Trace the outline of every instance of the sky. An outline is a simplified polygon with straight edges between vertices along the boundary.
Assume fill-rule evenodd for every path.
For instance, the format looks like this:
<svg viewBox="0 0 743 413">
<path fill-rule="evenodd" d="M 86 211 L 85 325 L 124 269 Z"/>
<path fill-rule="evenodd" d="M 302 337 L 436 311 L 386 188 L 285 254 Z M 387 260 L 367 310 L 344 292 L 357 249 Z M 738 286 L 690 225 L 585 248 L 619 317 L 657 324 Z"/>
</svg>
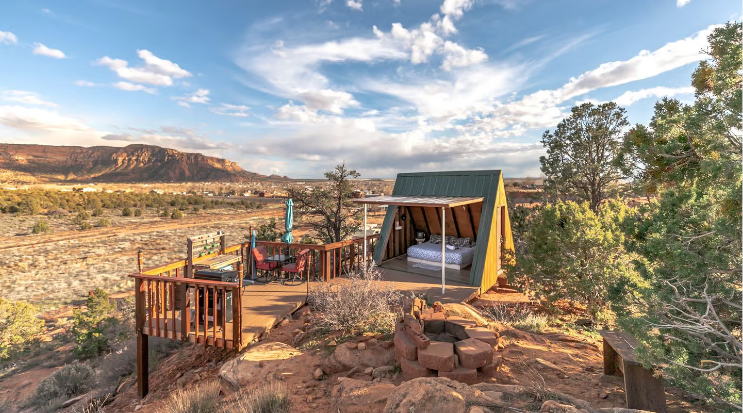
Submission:
<svg viewBox="0 0 743 413">
<path fill-rule="evenodd" d="M 741 18 L 741 1 L 705 0 L 303 0 L 263 1 L 7 0 L 0 2 L 0 142 L 92 146 L 121 146 L 144 143 L 231 159 L 250 171 L 301 178 L 318 177 L 342 161 L 366 177 L 393 177 L 400 172 L 482 169 L 503 169 L 505 177 L 539 176 L 540 135 L 553 128 L 579 103 L 614 101 L 626 109 L 630 124 L 649 122 L 655 102 L 665 96 L 693 102 L 690 76 L 703 55 L 709 33 L 718 25 Z"/>
</svg>

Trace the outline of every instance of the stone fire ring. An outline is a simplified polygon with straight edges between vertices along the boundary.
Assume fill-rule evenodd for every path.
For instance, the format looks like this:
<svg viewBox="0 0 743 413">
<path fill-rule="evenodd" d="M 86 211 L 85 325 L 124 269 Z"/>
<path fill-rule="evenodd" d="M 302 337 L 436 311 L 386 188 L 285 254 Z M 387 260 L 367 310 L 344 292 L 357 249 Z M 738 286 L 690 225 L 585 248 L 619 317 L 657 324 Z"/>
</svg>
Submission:
<svg viewBox="0 0 743 413">
<path fill-rule="evenodd" d="M 435 313 L 427 310 L 417 318 L 409 314 L 398 323 L 394 340 L 396 356 L 404 375 L 407 379 L 436 376 L 448 378 L 469 384 L 476 382 L 479 373 L 484 376 L 492 376 L 499 367 L 498 361 L 494 362 L 495 348 L 498 344 L 498 335 L 486 328 L 477 326 L 475 322 L 459 317 L 446 317 L 443 312 Z"/>
</svg>

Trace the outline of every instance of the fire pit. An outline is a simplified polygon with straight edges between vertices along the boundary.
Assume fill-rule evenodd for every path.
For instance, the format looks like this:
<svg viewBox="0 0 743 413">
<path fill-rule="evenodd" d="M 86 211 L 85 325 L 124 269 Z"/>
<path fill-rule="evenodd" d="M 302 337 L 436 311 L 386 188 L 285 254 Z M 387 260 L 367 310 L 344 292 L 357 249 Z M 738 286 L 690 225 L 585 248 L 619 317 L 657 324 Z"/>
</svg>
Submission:
<svg viewBox="0 0 743 413">
<path fill-rule="evenodd" d="M 495 349 L 498 345 L 499 336 L 485 327 L 480 327 L 473 321 L 453 316 L 447 316 L 440 303 L 436 303 L 433 308 L 427 308 L 425 301 L 415 298 L 410 311 L 396 324 L 396 333 L 394 339 L 396 358 L 406 379 L 437 376 L 472 384 L 478 380 L 478 376 L 492 377 L 500 365 L 500 358 L 494 359 Z"/>
</svg>

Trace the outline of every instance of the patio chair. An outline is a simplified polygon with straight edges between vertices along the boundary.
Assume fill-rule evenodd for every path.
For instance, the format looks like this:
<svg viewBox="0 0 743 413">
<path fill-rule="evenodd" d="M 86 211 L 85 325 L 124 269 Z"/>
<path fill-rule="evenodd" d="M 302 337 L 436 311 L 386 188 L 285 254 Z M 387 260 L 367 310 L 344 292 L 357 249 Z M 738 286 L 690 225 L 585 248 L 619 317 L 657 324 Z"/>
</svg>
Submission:
<svg viewBox="0 0 743 413">
<path fill-rule="evenodd" d="M 285 280 L 284 279 L 284 284 L 293 285 L 297 285 L 302 283 L 303 281 L 301 274 L 304 270 L 308 261 L 309 249 L 304 249 L 297 254 L 296 262 L 283 265 L 281 271 L 285 273 L 291 274 L 291 276 Z"/>
<path fill-rule="evenodd" d="M 260 282 L 269 282 L 273 276 L 273 272 L 279 267 L 279 262 L 273 261 L 266 261 L 269 256 L 267 249 L 263 246 L 258 246 L 253 249 L 252 253 L 255 263 L 256 270 L 263 270 L 263 275 L 261 276 L 265 279 Z M 262 278 L 260 276 L 256 278 Z"/>
</svg>

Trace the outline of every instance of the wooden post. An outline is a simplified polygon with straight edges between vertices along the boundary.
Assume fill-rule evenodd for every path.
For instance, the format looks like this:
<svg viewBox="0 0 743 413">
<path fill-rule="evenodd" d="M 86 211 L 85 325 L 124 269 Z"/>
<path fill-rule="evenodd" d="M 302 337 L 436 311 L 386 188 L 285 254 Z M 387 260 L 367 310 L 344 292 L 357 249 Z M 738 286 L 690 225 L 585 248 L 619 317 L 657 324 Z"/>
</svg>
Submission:
<svg viewBox="0 0 743 413">
<path fill-rule="evenodd" d="M 242 328 L 241 323 L 241 303 L 242 287 L 240 283 L 236 288 L 233 288 L 232 310 L 233 312 L 233 338 L 233 348 L 239 352 L 242 348 L 241 337 L 241 332 Z M 226 329 L 226 326 L 222 327 Z"/>
<path fill-rule="evenodd" d="M 617 358 L 618 354 L 605 339 L 603 342 L 603 349 L 604 353 L 603 360 L 604 367 L 603 367 L 605 375 L 617 375 Z"/>
<path fill-rule="evenodd" d="M 186 278 L 193 278 L 193 242 L 189 237 L 187 240 L 187 259 L 186 274 Z"/>
<path fill-rule="evenodd" d="M 664 385 L 662 378 L 655 377 L 652 369 L 645 369 L 641 364 L 622 359 L 626 400 L 627 409 L 645 410 L 655 412 L 666 412 L 666 401 Z"/>
<path fill-rule="evenodd" d="M 138 272 L 141 273 L 143 269 L 143 252 L 141 248 L 140 248 L 137 253 L 138 267 Z"/>
<path fill-rule="evenodd" d="M 138 277 L 135 282 L 135 314 L 137 337 L 137 366 L 138 388 L 138 394 L 140 398 L 144 398 L 148 393 L 149 389 L 148 380 L 148 336 L 142 332 L 145 323 L 146 313 L 145 304 L 146 306 L 145 285 Z"/>
<path fill-rule="evenodd" d="M 226 234 L 222 233 L 222 231 L 219 231 L 220 235 L 220 254 L 225 254 L 226 248 Z"/>
</svg>

